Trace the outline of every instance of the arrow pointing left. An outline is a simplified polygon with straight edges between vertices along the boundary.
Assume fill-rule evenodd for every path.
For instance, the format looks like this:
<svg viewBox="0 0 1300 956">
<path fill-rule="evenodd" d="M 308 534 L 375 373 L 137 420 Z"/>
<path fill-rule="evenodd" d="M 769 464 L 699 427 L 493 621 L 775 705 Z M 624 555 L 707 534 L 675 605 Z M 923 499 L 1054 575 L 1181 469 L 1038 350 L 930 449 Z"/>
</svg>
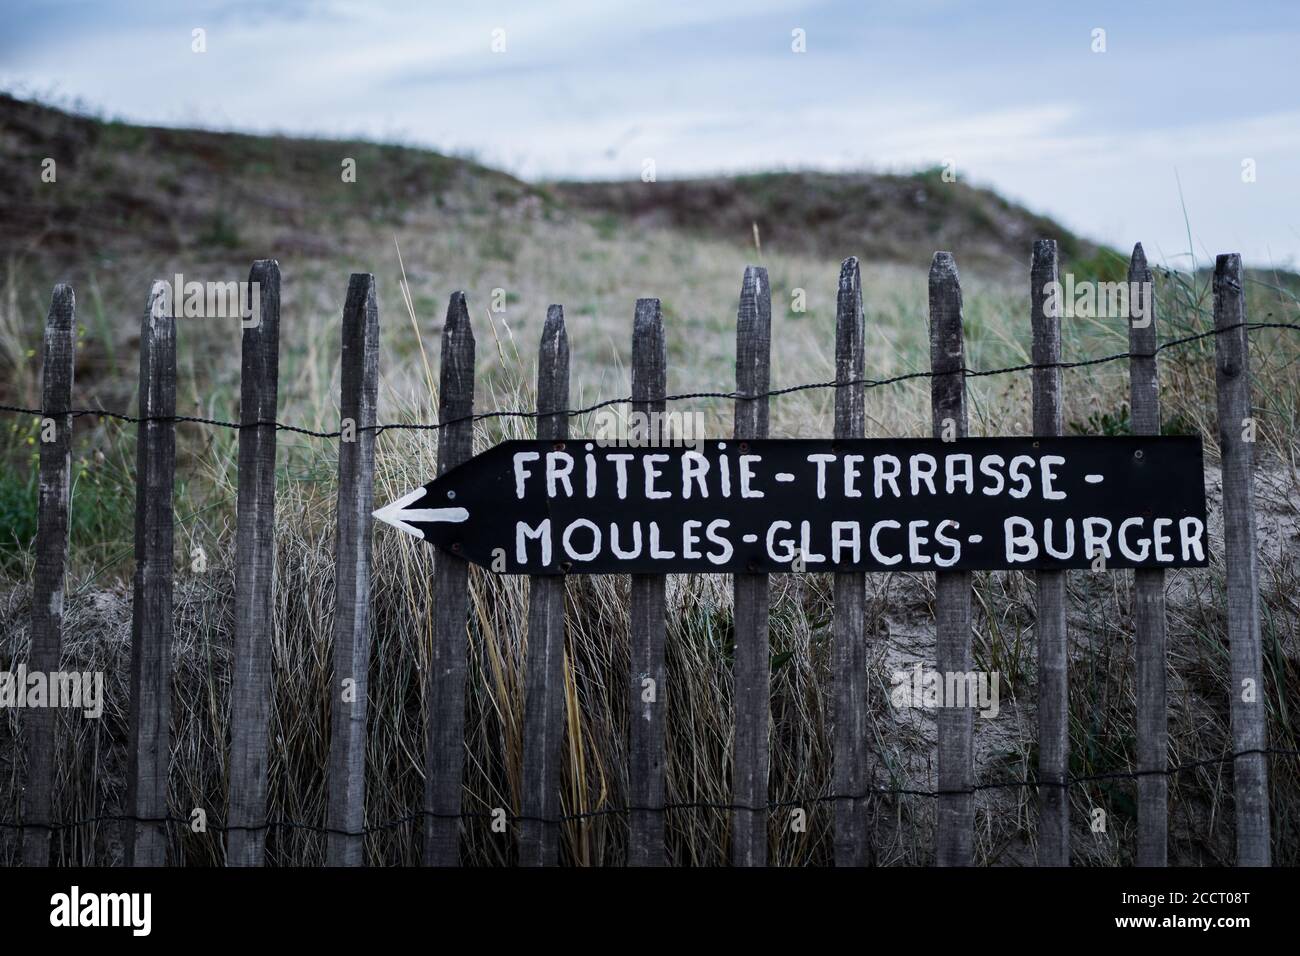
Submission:
<svg viewBox="0 0 1300 956">
<path fill-rule="evenodd" d="M 424 532 L 411 523 L 430 524 L 441 522 L 454 523 L 465 522 L 469 516 L 468 510 L 462 507 L 438 508 L 415 508 L 409 507 L 426 497 L 427 488 L 422 486 L 391 503 L 373 512 L 374 517 L 420 539 L 425 539 Z"/>
</svg>

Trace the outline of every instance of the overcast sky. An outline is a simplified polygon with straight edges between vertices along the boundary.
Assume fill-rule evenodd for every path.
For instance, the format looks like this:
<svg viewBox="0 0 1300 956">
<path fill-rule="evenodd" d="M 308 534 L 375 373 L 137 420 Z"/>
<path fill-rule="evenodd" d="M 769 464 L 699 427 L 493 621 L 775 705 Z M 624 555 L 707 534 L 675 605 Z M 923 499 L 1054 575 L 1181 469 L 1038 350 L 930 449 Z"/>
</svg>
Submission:
<svg viewBox="0 0 1300 956">
<path fill-rule="evenodd" d="M 636 178 L 651 157 L 661 179 L 711 172 L 786 168 L 905 170 L 953 161 L 958 177 L 991 187 L 1088 235 L 1126 248 L 1140 239 L 1155 259 L 1186 266 L 1189 228 L 1198 262 L 1219 251 L 1241 251 L 1253 264 L 1300 264 L 1300 100 L 1297 94 L 1300 5 L 1296 0 L 1113 2 L 895 0 L 891 3 L 700 0 L 366 3 L 335 0 L 104 2 L 0 0 L 0 87 L 28 96 L 78 98 L 111 117 L 158 124 L 369 137 L 460 151 L 529 178 Z M 192 52 L 194 29 L 205 30 L 206 53 Z M 795 30 L 803 31 L 806 53 L 793 52 Z M 1105 52 L 1094 52 L 1096 29 L 1104 30 Z M 1242 181 L 1246 160 L 1253 160 L 1254 182 Z"/>
</svg>

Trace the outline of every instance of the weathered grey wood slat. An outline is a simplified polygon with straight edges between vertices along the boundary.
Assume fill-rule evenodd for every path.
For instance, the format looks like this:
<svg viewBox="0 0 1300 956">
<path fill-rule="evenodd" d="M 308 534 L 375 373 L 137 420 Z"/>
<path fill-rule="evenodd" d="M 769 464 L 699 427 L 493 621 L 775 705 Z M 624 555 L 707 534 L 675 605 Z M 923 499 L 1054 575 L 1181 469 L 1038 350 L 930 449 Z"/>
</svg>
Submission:
<svg viewBox="0 0 1300 956">
<path fill-rule="evenodd" d="M 373 491 L 379 370 L 379 322 L 375 278 L 370 273 L 350 276 L 342 322 L 340 420 L 353 423 L 355 441 L 340 441 L 335 578 L 336 604 L 333 628 L 333 678 L 330 690 L 331 720 L 327 820 L 328 825 L 327 864 L 333 866 L 359 866 L 364 864 L 365 787 L 370 653 L 370 582 L 374 496 Z"/>
<path fill-rule="evenodd" d="M 865 573 L 841 572 L 833 576 L 834 605 L 833 636 L 835 650 L 833 748 L 833 792 L 854 797 L 835 802 L 834 861 L 837 866 L 865 866 L 868 861 L 866 800 L 857 797 L 865 792 L 865 759 L 867 702 L 865 624 Z M 842 261 L 838 284 L 836 332 L 836 382 L 855 382 L 835 388 L 835 439 L 863 438 L 865 425 L 865 373 L 864 322 L 859 264 L 855 256 Z"/>
<path fill-rule="evenodd" d="M 735 646 L 733 673 L 735 720 L 733 760 L 732 803 L 745 809 L 732 810 L 731 864 L 760 867 L 767 865 L 770 699 L 769 612 L 769 583 L 767 574 L 737 574 L 733 578 Z M 738 310 L 736 375 L 738 395 L 761 395 L 769 391 L 771 330 L 770 288 L 766 268 L 750 266 L 745 271 Z M 736 400 L 734 437 L 739 440 L 768 437 L 769 397 Z"/>
<path fill-rule="evenodd" d="M 459 842 L 461 825 L 464 746 L 465 693 L 467 648 L 468 564 L 458 556 L 441 551 L 436 555 L 434 575 L 434 623 L 426 706 L 429 718 L 426 765 L 423 862 L 429 866 L 456 866 L 460 863 Z M 468 459 L 472 452 L 475 346 L 465 294 L 457 291 L 451 295 L 442 336 L 439 405 L 438 471 L 440 475 Z"/>
<path fill-rule="evenodd" d="M 123 838 L 126 859 L 131 866 L 161 866 L 166 862 L 172 668 L 174 527 L 173 498 L 175 460 L 176 346 L 174 312 L 168 284 L 156 279 L 151 290 L 142 323 L 140 342 L 139 423 L 137 431 L 137 476 L 130 716 L 129 724 L 127 792 Z"/>
<path fill-rule="evenodd" d="M 1137 731 L 1138 771 L 1145 774 L 1138 778 L 1138 836 L 1137 865 L 1147 867 L 1167 866 L 1167 806 L 1168 778 L 1163 775 L 1168 765 L 1167 730 L 1167 645 L 1164 570 L 1159 568 L 1134 570 L 1134 609 L 1137 667 Z M 1133 250 L 1128 273 L 1129 288 L 1139 290 L 1138 309 L 1130 299 L 1129 335 L 1131 420 L 1134 435 L 1158 436 L 1161 430 L 1158 371 L 1156 352 L 1158 341 L 1152 274 L 1140 242 Z"/>
<path fill-rule="evenodd" d="M 250 295 L 259 295 L 256 322 L 245 324 L 242 335 L 241 382 L 235 580 L 234 648 L 231 677 L 229 797 L 226 863 L 230 866 L 260 866 L 264 864 L 267 808 L 275 570 L 274 514 L 275 500 L 276 421 L 278 404 L 278 347 L 280 272 L 276 260 L 256 260 L 250 271 Z"/>
<path fill-rule="evenodd" d="M 75 360 L 75 296 L 71 285 L 59 284 L 54 287 L 44 335 L 42 374 L 42 418 L 40 428 L 38 522 L 35 571 L 32 590 L 31 641 L 28 663 L 29 673 L 50 673 L 61 669 L 65 576 L 68 555 L 71 445 L 73 428 L 70 412 Z M 23 863 L 29 867 L 46 867 L 50 863 L 54 816 L 55 757 L 58 752 L 58 711 L 50 706 L 24 711 L 27 769 L 23 841 Z"/>
<path fill-rule="evenodd" d="M 1069 866 L 1069 793 L 1067 787 L 1069 746 L 1068 723 L 1068 657 L 1066 623 L 1066 572 L 1042 571 L 1036 573 L 1037 587 L 1039 780 L 1039 864 L 1046 866 Z M 1061 435 L 1062 427 L 1061 369 L 1053 366 L 1061 361 L 1060 308 L 1047 315 L 1046 288 L 1058 279 L 1057 249 L 1055 240 L 1034 241 L 1031 280 L 1032 362 L 1040 367 L 1033 370 L 1033 435 L 1045 437 Z"/>
<path fill-rule="evenodd" d="M 944 251 L 935 253 L 929 276 L 929 292 L 932 420 L 934 437 L 965 438 L 968 433 L 964 349 L 963 306 L 959 275 L 953 255 Z M 969 866 L 972 862 L 974 826 L 973 763 L 974 708 L 969 700 L 966 706 L 941 708 L 937 714 L 939 790 L 935 861 L 941 866 Z M 968 673 L 972 670 L 971 597 L 971 574 L 958 571 L 937 571 L 935 576 L 936 594 L 936 666 L 939 674 Z"/>
<path fill-rule="evenodd" d="M 557 821 L 561 811 L 562 766 L 565 725 L 564 663 L 565 659 L 565 579 L 553 576 L 532 576 L 530 581 L 524 725 L 522 804 L 518 860 L 522 866 L 553 866 L 557 864 L 561 829 Z M 549 306 L 540 344 L 537 378 L 537 437 L 563 447 L 568 437 L 568 414 L 552 414 L 569 408 L 569 344 L 561 305 Z"/>
<path fill-rule="evenodd" d="M 1253 443 L 1246 440 L 1247 419 L 1252 418 L 1246 309 L 1241 258 L 1236 253 L 1217 256 L 1213 286 L 1216 351 L 1216 382 L 1222 483 L 1228 622 L 1231 662 L 1230 715 L 1234 753 L 1243 754 L 1234 760 L 1234 789 L 1238 866 L 1270 866 L 1271 857 L 1267 756 L 1254 752 L 1268 748 L 1268 739 L 1258 600 L 1258 576 L 1253 479 Z"/>
<path fill-rule="evenodd" d="M 631 807 L 662 808 L 665 794 L 665 718 L 667 705 L 665 575 L 631 575 L 629 608 L 631 659 L 628 691 L 629 713 L 629 800 Z M 665 403 L 661 399 L 667 392 L 666 344 L 659 299 L 638 299 L 635 309 L 632 354 L 632 412 L 650 413 L 665 411 Z M 662 811 L 639 809 L 631 811 L 628 862 L 631 866 L 662 866 L 665 862 L 665 819 Z"/>
</svg>

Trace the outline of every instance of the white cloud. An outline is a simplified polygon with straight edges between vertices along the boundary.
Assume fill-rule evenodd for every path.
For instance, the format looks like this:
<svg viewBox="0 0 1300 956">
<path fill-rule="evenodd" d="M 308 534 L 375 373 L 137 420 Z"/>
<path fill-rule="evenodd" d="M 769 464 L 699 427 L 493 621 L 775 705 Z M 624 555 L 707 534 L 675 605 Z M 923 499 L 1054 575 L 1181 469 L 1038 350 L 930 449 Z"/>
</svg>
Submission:
<svg viewBox="0 0 1300 956">
<path fill-rule="evenodd" d="M 1123 246 L 1140 237 L 1153 248 L 1186 249 L 1186 239 L 1174 170 L 1180 175 L 1194 231 L 1214 250 L 1233 245 L 1254 261 L 1300 257 L 1300 150 L 1300 113 L 1248 103 L 1272 99 L 1266 58 L 1251 59 L 1260 31 L 1215 38 L 1218 59 L 1191 77 L 1204 118 L 1155 90 L 1166 77 L 1176 86 L 1183 63 L 1176 45 L 1157 45 L 1130 20 L 1114 31 L 1111 58 L 1069 58 L 1039 42 L 1074 37 L 1072 23 L 1037 22 L 1021 37 L 1004 35 L 1005 10 L 977 11 L 941 3 L 865 17 L 855 5 L 799 7 L 772 0 L 611 5 L 601 0 L 461 5 L 334 1 L 270 7 L 212 2 L 184 9 L 155 1 L 120 12 L 65 4 L 57 31 L 36 20 L 18 22 L 1 83 L 83 96 L 117 114 L 149 122 L 402 139 L 443 149 L 467 150 L 528 177 L 636 177 L 643 157 L 655 157 L 660 177 L 782 167 L 891 169 L 955 160 L 960 176 L 995 187 L 1082 232 Z M 1254 97 L 1205 95 L 1218 76 L 1250 84 Z M 810 23 L 809 54 L 790 54 L 788 30 Z M 190 52 L 190 27 L 208 28 L 208 53 Z M 1258 182 L 1240 183 L 1240 159 L 1257 160 Z M 507 54 L 490 53 L 491 29 L 506 29 Z M 1019 44 L 1028 59 L 1014 62 L 1005 53 Z"/>
</svg>

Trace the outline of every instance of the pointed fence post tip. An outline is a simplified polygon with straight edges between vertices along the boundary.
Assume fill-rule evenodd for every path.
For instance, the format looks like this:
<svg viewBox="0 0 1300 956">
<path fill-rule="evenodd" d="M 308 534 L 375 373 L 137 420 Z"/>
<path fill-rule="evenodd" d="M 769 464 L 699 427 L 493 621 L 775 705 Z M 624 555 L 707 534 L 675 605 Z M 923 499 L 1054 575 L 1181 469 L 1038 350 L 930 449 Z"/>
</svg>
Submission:
<svg viewBox="0 0 1300 956">
<path fill-rule="evenodd" d="M 957 276 L 958 272 L 954 256 L 951 252 L 943 251 L 934 252 L 930 272 L 931 276 L 937 277 L 944 276 Z"/>
</svg>

